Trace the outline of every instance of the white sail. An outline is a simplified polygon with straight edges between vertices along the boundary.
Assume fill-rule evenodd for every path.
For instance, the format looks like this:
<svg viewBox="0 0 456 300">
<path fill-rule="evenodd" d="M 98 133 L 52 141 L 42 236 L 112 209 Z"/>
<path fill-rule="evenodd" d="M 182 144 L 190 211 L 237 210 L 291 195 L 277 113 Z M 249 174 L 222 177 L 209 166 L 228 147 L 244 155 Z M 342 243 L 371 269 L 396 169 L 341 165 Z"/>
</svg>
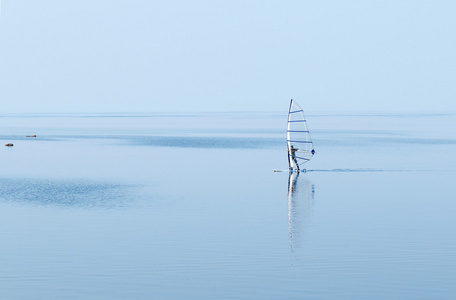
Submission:
<svg viewBox="0 0 456 300">
<path fill-rule="evenodd" d="M 287 140 L 289 169 L 292 170 L 296 169 L 299 170 L 301 165 L 309 161 L 313 156 L 315 152 L 306 121 L 303 110 L 299 106 L 293 99 L 291 99 L 288 117 Z"/>
</svg>

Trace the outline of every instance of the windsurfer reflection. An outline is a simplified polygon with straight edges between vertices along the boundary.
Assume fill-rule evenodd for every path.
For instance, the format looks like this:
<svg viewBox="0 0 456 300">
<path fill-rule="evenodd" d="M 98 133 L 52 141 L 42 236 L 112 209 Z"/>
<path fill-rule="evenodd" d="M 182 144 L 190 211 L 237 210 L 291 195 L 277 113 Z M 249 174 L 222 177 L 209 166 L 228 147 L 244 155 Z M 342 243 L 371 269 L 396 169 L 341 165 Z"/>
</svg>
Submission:
<svg viewBox="0 0 456 300">
<path fill-rule="evenodd" d="M 290 145 L 289 153 L 293 160 L 296 166 L 298 172 L 300 170 L 299 167 L 296 156 L 296 151 L 298 150 L 296 147 L 295 149 L 293 145 Z M 292 170 L 293 170 L 293 167 L 290 165 L 289 169 Z"/>
<path fill-rule="evenodd" d="M 288 209 L 288 233 L 290 250 L 293 252 L 303 246 L 303 238 L 306 234 L 308 230 L 311 230 L 311 226 L 308 226 L 310 218 L 313 213 L 315 190 L 314 185 L 306 178 L 299 178 L 301 172 L 289 172 L 288 183 L 288 195 L 287 199 Z"/>
</svg>

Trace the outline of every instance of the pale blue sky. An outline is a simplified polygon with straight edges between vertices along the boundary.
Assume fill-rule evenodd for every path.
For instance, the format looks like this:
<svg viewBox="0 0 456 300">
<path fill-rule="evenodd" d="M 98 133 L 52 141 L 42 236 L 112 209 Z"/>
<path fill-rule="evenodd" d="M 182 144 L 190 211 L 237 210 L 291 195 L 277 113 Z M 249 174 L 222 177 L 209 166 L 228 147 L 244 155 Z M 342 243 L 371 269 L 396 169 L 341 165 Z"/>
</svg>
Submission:
<svg viewBox="0 0 456 300">
<path fill-rule="evenodd" d="M 286 110 L 290 98 L 294 98 L 308 111 L 421 111 L 456 110 L 456 58 L 456 1 L 385 0 L 313 1 L 221 1 L 83 0 L 3 0 L 0 23 L 0 113 L 41 112 L 96 112 L 279 111 Z"/>
</svg>

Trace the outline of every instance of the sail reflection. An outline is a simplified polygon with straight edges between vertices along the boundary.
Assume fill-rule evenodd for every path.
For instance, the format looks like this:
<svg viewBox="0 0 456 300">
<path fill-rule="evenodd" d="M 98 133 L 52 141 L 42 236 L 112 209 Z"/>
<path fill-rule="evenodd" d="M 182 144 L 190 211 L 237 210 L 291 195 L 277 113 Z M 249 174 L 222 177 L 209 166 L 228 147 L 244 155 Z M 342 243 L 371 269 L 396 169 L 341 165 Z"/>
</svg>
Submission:
<svg viewBox="0 0 456 300">
<path fill-rule="evenodd" d="M 301 238 L 304 233 L 306 225 L 312 211 L 314 203 L 315 187 L 310 181 L 304 178 L 298 179 L 300 173 L 290 172 L 288 180 L 288 220 L 289 242 L 292 253 L 297 248 L 301 248 Z"/>
</svg>

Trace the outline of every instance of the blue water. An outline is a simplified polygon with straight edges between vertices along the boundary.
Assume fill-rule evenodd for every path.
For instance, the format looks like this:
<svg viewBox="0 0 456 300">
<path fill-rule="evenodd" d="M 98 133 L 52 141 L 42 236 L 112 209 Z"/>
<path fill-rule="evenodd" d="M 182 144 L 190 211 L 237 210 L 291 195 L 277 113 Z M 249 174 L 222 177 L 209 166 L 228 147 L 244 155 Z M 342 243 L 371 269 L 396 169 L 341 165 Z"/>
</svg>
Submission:
<svg viewBox="0 0 456 300">
<path fill-rule="evenodd" d="M 456 180 L 456 115 L 451 113 L 414 114 L 334 113 L 309 114 L 308 121 L 317 154 L 307 165 L 308 172 L 289 178 L 288 172 L 274 173 L 274 169 L 287 169 L 285 138 L 286 115 L 278 113 L 175 114 L 60 115 L 0 115 L 0 240 L 0 299 L 424 299 L 456 299 L 456 259 Z M 3 147 L 10 141 L 15 147 Z M 24 137 L 36 133 L 36 138 Z"/>
</svg>

